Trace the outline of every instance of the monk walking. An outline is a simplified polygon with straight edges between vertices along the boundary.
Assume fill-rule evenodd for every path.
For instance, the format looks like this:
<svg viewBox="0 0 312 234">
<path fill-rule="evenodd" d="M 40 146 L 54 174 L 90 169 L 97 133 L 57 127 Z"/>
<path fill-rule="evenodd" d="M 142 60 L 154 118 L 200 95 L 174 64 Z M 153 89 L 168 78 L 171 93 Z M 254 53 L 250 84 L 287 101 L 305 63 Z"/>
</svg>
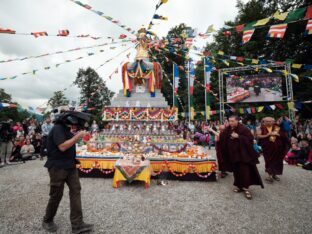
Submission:
<svg viewBox="0 0 312 234">
<path fill-rule="evenodd" d="M 268 175 L 266 179 L 267 182 L 271 183 L 275 180 L 280 182 L 280 178 L 276 175 L 282 175 L 283 171 L 283 160 L 289 148 L 289 143 L 287 135 L 279 126 L 275 124 L 274 118 L 267 117 L 262 120 L 262 126 L 258 127 L 256 133 L 260 144 L 262 148 L 263 154 L 265 161 L 265 170 Z"/>
<path fill-rule="evenodd" d="M 252 199 L 252 196 L 249 190 L 249 186 L 254 185 L 260 185 L 263 189 L 263 184 L 256 165 L 259 163 L 258 159 L 258 155 L 253 147 L 253 136 L 248 128 L 243 125 L 239 123 L 239 120 L 237 116 L 230 116 L 229 119 L 229 126 L 224 129 L 220 135 L 221 154 L 223 159 L 224 164 L 228 171 L 232 171 L 234 176 L 234 185 L 236 188 L 232 191 L 237 192 L 244 192 L 246 199 Z"/>
</svg>

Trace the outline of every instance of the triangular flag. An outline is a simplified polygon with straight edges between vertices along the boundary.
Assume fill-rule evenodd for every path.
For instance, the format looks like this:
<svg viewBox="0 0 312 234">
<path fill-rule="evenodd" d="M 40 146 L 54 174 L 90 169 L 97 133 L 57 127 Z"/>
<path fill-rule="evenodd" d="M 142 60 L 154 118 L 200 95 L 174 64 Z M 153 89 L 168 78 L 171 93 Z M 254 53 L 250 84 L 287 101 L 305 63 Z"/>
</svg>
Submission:
<svg viewBox="0 0 312 234">
<path fill-rule="evenodd" d="M 309 6 L 308 6 L 304 19 L 312 19 L 312 5 L 311 5 Z"/>
<path fill-rule="evenodd" d="M 261 112 L 264 108 L 264 106 L 259 106 L 257 109 L 258 112 Z"/>
<path fill-rule="evenodd" d="M 253 29 L 249 30 L 243 32 L 243 37 L 242 41 L 243 41 L 242 43 L 244 44 L 250 41 L 251 38 L 255 30 L 256 29 Z"/>
<path fill-rule="evenodd" d="M 284 21 L 288 15 L 288 12 L 282 13 L 281 13 L 278 11 L 274 13 L 273 18 L 276 19 L 281 20 L 279 21 Z"/>
<path fill-rule="evenodd" d="M 265 18 L 257 21 L 256 24 L 252 25 L 255 26 L 260 26 L 265 25 L 270 21 L 271 17 L 267 17 L 269 18 Z"/>
<path fill-rule="evenodd" d="M 215 30 L 213 25 L 211 25 L 207 28 L 206 33 L 206 34 L 211 33 L 217 31 Z"/>
<path fill-rule="evenodd" d="M 277 109 L 276 108 L 276 106 L 274 105 L 270 105 L 270 108 L 273 110 Z"/>
<path fill-rule="evenodd" d="M 302 66 L 302 64 L 292 64 L 292 68 L 300 69 Z"/>
<path fill-rule="evenodd" d="M 294 80 L 295 82 L 299 82 L 299 78 L 298 75 L 294 74 L 290 74 L 290 75 Z"/>
<path fill-rule="evenodd" d="M 275 38 L 283 38 L 285 34 L 287 28 L 287 24 L 281 24 L 277 25 L 272 25 L 269 30 L 268 35 L 268 37 Z"/>
<path fill-rule="evenodd" d="M 286 23 L 296 21 L 301 19 L 304 18 L 306 10 L 306 7 L 301 7 L 303 8 L 299 8 L 291 12 L 290 11 L 285 21 Z"/>
</svg>

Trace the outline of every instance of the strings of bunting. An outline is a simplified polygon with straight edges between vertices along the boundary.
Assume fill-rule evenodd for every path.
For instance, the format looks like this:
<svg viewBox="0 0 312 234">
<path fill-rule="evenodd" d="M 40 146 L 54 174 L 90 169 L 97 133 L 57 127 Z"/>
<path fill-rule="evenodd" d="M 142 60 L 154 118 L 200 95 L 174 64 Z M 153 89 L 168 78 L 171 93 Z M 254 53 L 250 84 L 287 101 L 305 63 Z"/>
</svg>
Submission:
<svg viewBox="0 0 312 234">
<path fill-rule="evenodd" d="M 0 28 L 0 34 L 20 35 L 21 36 L 32 36 L 36 38 L 41 37 L 62 37 L 73 38 L 90 38 L 94 40 L 105 39 L 113 40 L 118 39 L 124 39 L 128 36 L 124 34 L 122 34 L 117 38 L 112 37 L 108 36 L 96 36 L 88 34 L 84 34 L 70 35 L 70 31 L 68 29 L 60 30 L 59 30 L 57 34 L 53 33 L 48 33 L 47 31 L 33 32 L 28 33 L 24 32 L 16 32 L 16 30 L 10 29 Z"/>
<path fill-rule="evenodd" d="M 54 52 L 46 53 L 40 55 L 23 57 L 11 59 L 3 60 L 0 61 L 0 63 L 5 63 L 17 61 L 22 61 L 30 59 L 40 58 L 52 55 L 61 54 L 65 53 L 78 51 L 81 50 L 88 49 L 105 46 L 115 44 L 125 43 L 130 42 L 134 42 L 130 40 L 121 40 L 123 41 L 115 42 L 105 43 L 94 45 L 82 47 L 79 47 L 67 50 L 62 51 L 58 51 Z"/>
<path fill-rule="evenodd" d="M 275 12 L 272 16 L 266 18 L 251 22 L 233 26 L 226 25 L 218 30 L 213 29 L 213 25 L 209 26 L 209 30 L 207 30 L 206 35 L 210 33 L 217 32 L 222 32 L 224 36 L 228 37 L 234 34 L 232 33 L 234 32 L 243 34 L 242 40 L 242 44 L 245 44 L 250 41 L 256 29 L 267 27 L 269 27 L 269 32 L 268 30 L 267 38 L 277 38 L 281 39 L 284 38 L 288 25 L 289 24 L 305 21 L 307 21 L 306 29 L 304 33 L 306 35 L 312 35 L 312 5 L 308 5 L 310 6 L 298 8 L 290 12 L 279 13 L 279 11 Z M 269 21 L 274 21 L 274 22 L 278 21 L 278 23 L 273 25 L 268 25 Z"/>
<path fill-rule="evenodd" d="M 156 5 L 155 10 L 153 14 L 153 16 L 148 26 L 148 30 L 150 30 L 154 24 L 153 21 L 153 19 L 164 20 L 168 20 L 168 18 L 163 16 L 161 16 L 157 14 L 156 13 L 156 12 L 162 4 L 164 4 L 168 2 L 168 0 L 160 0 L 158 4 Z"/>
<path fill-rule="evenodd" d="M 88 52 L 86 56 L 81 56 L 74 59 L 68 60 L 70 59 L 68 59 L 63 62 L 59 63 L 49 66 L 44 67 L 40 69 L 33 69 L 32 71 L 28 72 L 24 72 L 18 75 L 16 75 L 9 77 L 1 77 L 0 75 L 0 80 L 12 80 L 17 78 L 18 76 L 32 74 L 32 75 L 36 75 L 38 71 L 49 70 L 54 67 L 56 68 L 63 64 L 69 63 L 75 61 L 90 57 L 96 55 L 96 54 L 104 52 L 104 50 L 102 49 L 98 51 L 96 52 L 98 53 L 92 52 Z M 117 47 L 111 47 L 108 49 L 114 49 Z M 114 57 L 108 60 L 107 61 L 107 62 L 111 61 Z M 133 44 L 132 46 L 127 49 L 127 50 L 133 47 Z M 119 54 L 115 56 L 115 57 L 119 56 L 120 52 Z M 127 44 L 123 45 L 126 46 L 126 45 Z M 123 52 L 126 50 L 122 51 Z"/>
<path fill-rule="evenodd" d="M 83 4 L 82 2 L 75 0 L 68 0 L 92 12 L 108 20 L 121 28 L 125 30 L 129 33 L 133 35 L 136 33 L 135 30 L 134 30 L 127 26 L 121 23 L 119 20 L 113 19 L 113 17 L 106 15 L 103 12 L 93 9 L 93 7 L 87 4 Z"/>
</svg>

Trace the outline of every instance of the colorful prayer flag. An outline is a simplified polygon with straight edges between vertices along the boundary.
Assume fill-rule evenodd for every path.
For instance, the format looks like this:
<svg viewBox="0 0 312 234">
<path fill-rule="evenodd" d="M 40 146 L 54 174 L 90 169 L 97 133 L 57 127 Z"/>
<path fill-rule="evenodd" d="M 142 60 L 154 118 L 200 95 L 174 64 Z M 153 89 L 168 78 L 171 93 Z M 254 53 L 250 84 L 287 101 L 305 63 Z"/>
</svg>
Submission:
<svg viewBox="0 0 312 234">
<path fill-rule="evenodd" d="M 57 36 L 68 36 L 69 34 L 69 30 L 59 30 Z"/>
<path fill-rule="evenodd" d="M 305 14 L 307 8 L 305 7 L 301 8 L 300 8 L 293 10 L 295 11 L 289 12 L 289 13 L 285 21 L 285 23 L 287 23 L 299 20 L 303 18 L 304 18 Z"/>
<path fill-rule="evenodd" d="M 311 35 L 312 33 L 312 19 L 310 20 L 308 20 L 305 33 L 307 35 Z"/>
<path fill-rule="evenodd" d="M 179 73 L 179 69 L 178 65 L 174 63 L 173 66 L 173 81 L 174 95 L 173 99 L 174 105 L 172 106 L 176 106 L 178 109 L 178 96 L 179 82 L 180 84 L 179 79 L 180 81 Z"/>
<path fill-rule="evenodd" d="M 288 15 L 288 12 L 281 13 L 278 11 L 274 13 L 273 18 L 276 19 L 281 20 L 279 21 L 284 21 Z"/>
<path fill-rule="evenodd" d="M 210 92 L 211 90 L 211 83 L 210 79 L 211 77 L 211 73 L 213 69 L 213 65 L 212 64 L 208 58 L 204 58 L 204 69 L 205 75 L 204 73 L 205 81 L 205 95 L 206 99 L 205 102 L 205 106 L 206 120 L 210 120 L 211 104 Z"/>
<path fill-rule="evenodd" d="M 239 33 L 243 31 L 244 30 L 244 26 L 246 25 L 242 24 L 235 27 L 236 28 L 236 32 Z"/>
<path fill-rule="evenodd" d="M 287 24 L 280 24 L 276 25 L 272 25 L 269 30 L 268 35 L 268 37 L 275 38 L 283 38 L 285 34 L 287 28 Z"/>
<path fill-rule="evenodd" d="M 48 36 L 48 33 L 46 32 L 32 32 L 31 35 L 32 35 L 36 38 L 40 36 Z"/>
<path fill-rule="evenodd" d="M 257 21 L 256 24 L 252 25 L 255 26 L 260 26 L 265 25 L 270 21 L 271 17 L 267 17 L 269 18 L 265 18 Z"/>
<path fill-rule="evenodd" d="M 311 5 L 307 7 L 307 9 L 304 19 L 312 19 L 312 5 Z"/>
<path fill-rule="evenodd" d="M 243 40 L 242 38 L 243 44 L 244 44 L 250 41 L 251 38 L 255 30 L 256 29 L 250 29 L 252 30 L 247 30 L 243 32 Z"/>
</svg>

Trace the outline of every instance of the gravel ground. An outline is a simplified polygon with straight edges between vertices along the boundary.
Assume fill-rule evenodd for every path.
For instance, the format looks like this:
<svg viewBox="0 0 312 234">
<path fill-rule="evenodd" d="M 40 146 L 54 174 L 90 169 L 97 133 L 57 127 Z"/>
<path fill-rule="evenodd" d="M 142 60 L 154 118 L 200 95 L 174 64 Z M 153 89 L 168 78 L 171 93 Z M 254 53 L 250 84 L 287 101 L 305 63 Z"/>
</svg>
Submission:
<svg viewBox="0 0 312 234">
<path fill-rule="evenodd" d="M 170 181 L 168 186 L 156 186 L 156 181 L 153 180 L 150 189 L 144 189 L 142 184 L 138 183 L 128 185 L 123 183 L 120 189 L 113 189 L 111 185 L 113 179 L 93 178 L 81 178 L 82 188 L 82 196 L 85 221 L 95 223 L 95 233 L 173 233 L 177 234 L 190 233 L 311 233 L 312 227 L 312 191 L 311 186 L 312 172 L 296 167 L 286 165 L 282 181 L 265 185 L 265 190 L 258 187 L 251 187 L 254 199 L 250 201 L 244 198 L 242 194 L 236 194 L 232 192 L 233 175 L 215 182 L 192 182 Z M 48 173 L 43 167 L 43 161 L 36 160 L 22 164 L 0 168 L 0 233 L 45 233 L 41 227 L 41 222 L 48 199 Z M 69 203 L 68 190 L 66 187 L 55 221 L 59 227 L 58 233 L 71 233 L 71 228 L 69 218 Z M 263 160 L 259 168 L 262 176 L 264 177 Z"/>
</svg>

